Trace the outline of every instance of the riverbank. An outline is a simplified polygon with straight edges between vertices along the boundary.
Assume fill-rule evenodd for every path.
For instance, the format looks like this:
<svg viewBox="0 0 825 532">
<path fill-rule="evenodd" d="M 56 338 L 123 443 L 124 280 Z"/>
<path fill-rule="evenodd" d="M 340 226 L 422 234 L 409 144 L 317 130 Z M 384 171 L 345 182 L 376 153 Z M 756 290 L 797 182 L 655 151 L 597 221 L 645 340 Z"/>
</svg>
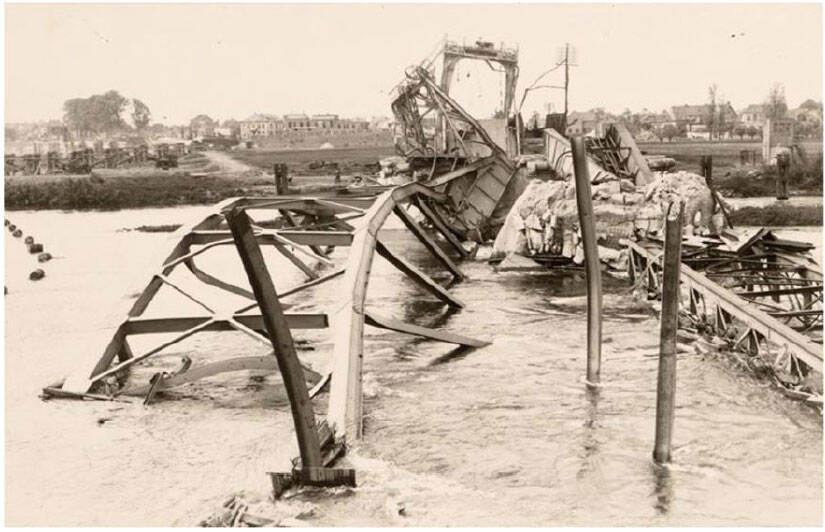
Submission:
<svg viewBox="0 0 825 532">
<path fill-rule="evenodd" d="M 274 163 L 282 163 L 288 166 L 290 175 L 306 176 L 311 175 L 325 174 L 334 175 L 337 166 L 342 174 L 375 173 L 380 170 L 379 160 L 396 154 L 393 146 L 377 146 L 370 147 L 292 150 L 240 150 L 226 153 L 228 156 L 249 166 L 270 172 Z"/>
<path fill-rule="evenodd" d="M 731 223 L 736 227 L 745 225 L 752 226 L 767 226 L 771 227 L 784 226 L 822 226 L 823 220 L 823 205 L 813 206 L 798 206 L 784 205 L 778 202 L 763 206 L 746 206 L 735 209 L 730 213 Z"/>
<path fill-rule="evenodd" d="M 202 152 L 188 155 L 180 159 L 179 167 L 165 171 L 151 167 L 105 170 L 96 170 L 89 175 L 68 175 L 6 176 L 4 184 L 6 210 L 106 210 L 212 204 L 227 198 L 239 196 L 263 196 L 276 194 L 273 176 L 264 170 L 265 166 L 251 166 L 222 152 Z M 296 177 L 290 187 L 297 193 L 326 192 L 341 185 L 334 182 L 334 175 Z M 348 178 L 344 175 L 342 183 L 347 184 Z"/>
<path fill-rule="evenodd" d="M 701 174 L 701 156 L 712 156 L 714 182 L 717 189 L 726 197 L 757 197 L 774 195 L 776 188 L 776 168 L 759 164 L 741 165 L 740 152 L 747 151 L 761 156 L 761 141 L 752 142 L 744 141 L 710 142 L 676 142 L 638 143 L 639 147 L 644 153 L 668 156 L 676 160 L 678 169 Z M 794 195 L 821 195 L 823 190 L 822 155 L 822 147 L 820 141 L 805 141 L 800 144 L 805 151 L 808 163 L 792 169 L 788 181 L 789 194 Z"/>
</svg>

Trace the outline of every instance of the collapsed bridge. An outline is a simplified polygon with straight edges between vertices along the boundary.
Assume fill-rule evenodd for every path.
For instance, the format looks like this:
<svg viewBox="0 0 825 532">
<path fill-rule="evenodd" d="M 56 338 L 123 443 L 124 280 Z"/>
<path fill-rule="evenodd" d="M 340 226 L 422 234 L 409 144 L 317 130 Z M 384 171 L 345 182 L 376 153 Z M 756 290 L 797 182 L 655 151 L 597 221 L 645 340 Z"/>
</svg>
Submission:
<svg viewBox="0 0 825 532">
<path fill-rule="evenodd" d="M 342 452 L 347 441 L 362 437 L 362 364 L 364 356 L 363 329 L 367 325 L 467 347 L 481 347 L 488 342 L 389 318 L 365 308 L 370 273 L 375 252 L 433 296 L 453 309 L 465 306 L 448 289 L 386 246 L 378 232 L 393 212 L 457 282 L 465 277 L 455 262 L 406 210 L 409 205 L 426 201 L 445 202 L 443 194 L 415 182 L 372 196 L 284 196 L 230 199 L 215 206 L 205 218 L 180 229 L 174 236 L 176 243 L 125 314 L 112 320 L 113 335 L 101 352 L 86 354 L 75 373 L 43 390 L 46 396 L 109 400 L 131 395 L 145 396 L 146 404 L 156 398 L 154 394 L 223 373 L 247 370 L 280 371 L 290 399 L 299 437 L 302 463 L 308 467 L 326 467 Z M 239 331 L 259 342 L 272 345 L 275 356 L 226 358 L 201 365 L 194 351 L 180 370 L 171 374 L 160 371 L 144 382 L 134 382 L 131 373 L 139 364 L 190 337 L 205 331 Z M 293 344 L 293 330 L 324 329 L 332 326 L 334 346 L 328 368 L 321 374 L 301 364 Z M 201 269 L 195 260 L 217 247 L 236 245 L 253 290 L 233 284 Z M 288 304 L 282 300 L 317 285 L 339 279 L 340 295 L 330 315 L 323 313 L 304 314 L 284 312 Z M 249 299 L 250 303 L 229 313 L 217 310 L 170 278 L 173 271 L 184 266 L 200 283 Z M 259 247 L 272 246 L 307 277 L 303 283 L 276 294 Z M 196 316 L 142 317 L 161 289 L 177 291 L 206 311 Z M 129 341 L 136 336 L 171 333 L 176 336 L 140 353 L 134 353 Z M 311 400 L 320 394 L 329 392 L 328 412 L 324 423 L 315 423 Z M 336 267 L 326 255 L 337 246 L 350 249 L 343 267 Z M 278 228 L 266 229 L 249 216 L 250 212 L 269 221 L 275 214 Z M 309 264 L 313 260 L 331 270 L 320 273 Z M 429 212 L 431 222 L 439 219 L 437 214 Z"/>
<path fill-rule="evenodd" d="M 280 373 L 289 398 L 301 453 L 291 474 L 273 476 L 276 495 L 292 482 L 327 485 L 348 476 L 330 468 L 349 443 L 363 435 L 363 385 L 364 331 L 366 325 L 468 347 L 483 347 L 487 342 L 390 318 L 366 309 L 370 272 L 376 252 L 432 296 L 453 309 L 464 305 L 450 290 L 388 247 L 378 234 L 390 215 L 394 213 L 456 282 L 465 278 L 456 261 L 473 256 L 465 242 L 490 243 L 503 255 L 558 259 L 557 263 L 576 264 L 580 247 L 570 142 L 562 133 L 545 128 L 541 153 L 524 153 L 522 140 L 523 126 L 517 114 L 480 121 L 465 111 L 425 66 L 409 70 L 392 105 L 402 131 L 397 144 L 410 169 L 403 184 L 350 194 L 230 199 L 214 207 L 206 217 L 178 230 L 172 250 L 140 290 L 138 299 L 112 321 L 112 336 L 99 352 L 89 354 L 73 375 L 44 389 L 47 396 L 110 400 L 132 395 L 144 397 L 147 404 L 162 397 L 156 394 L 224 373 L 251 370 Z M 627 130 L 613 123 L 589 141 L 587 164 L 592 183 L 597 227 L 604 244 L 619 248 L 632 280 L 643 280 L 653 298 L 659 290 L 662 207 L 676 197 L 687 197 L 690 232 L 686 236 L 683 285 L 693 330 L 731 339 L 731 349 L 746 352 L 748 364 L 758 356 L 789 393 L 801 394 L 808 403 L 821 405 L 821 337 L 813 334 L 821 326 L 822 272 L 803 255 L 808 251 L 764 234 L 754 240 L 740 238 L 725 221 L 723 199 L 696 175 L 653 173 Z M 236 331 L 272 348 L 272 356 L 227 358 L 202 364 L 194 351 L 180 370 L 139 380 L 133 372 L 141 363 L 192 336 L 208 331 Z M 332 329 L 333 347 L 327 369 L 318 372 L 301 361 L 292 336 L 301 329 Z M 199 257 L 218 247 L 235 245 L 252 289 L 225 281 L 196 264 Z M 196 294 L 177 285 L 170 273 L 184 267 L 198 282 L 250 300 L 230 313 L 214 309 Z M 289 298 L 317 285 L 334 282 L 342 288 L 329 314 L 289 312 Z M 203 309 L 204 313 L 151 319 L 143 316 L 161 289 L 180 293 Z M 272 247 L 307 277 L 302 283 L 276 293 L 260 247 Z M 503 63 L 513 84 L 518 75 L 512 55 L 479 45 L 480 51 L 463 49 L 463 54 Z M 173 333 L 175 337 L 138 354 L 132 350 L 131 337 Z M 325 420 L 317 422 L 313 407 L 323 394 L 329 394 Z M 342 267 L 328 258 L 331 247 L 350 250 Z M 431 232 L 416 220 L 412 207 L 425 219 Z M 313 263 L 329 269 L 319 273 Z"/>
</svg>

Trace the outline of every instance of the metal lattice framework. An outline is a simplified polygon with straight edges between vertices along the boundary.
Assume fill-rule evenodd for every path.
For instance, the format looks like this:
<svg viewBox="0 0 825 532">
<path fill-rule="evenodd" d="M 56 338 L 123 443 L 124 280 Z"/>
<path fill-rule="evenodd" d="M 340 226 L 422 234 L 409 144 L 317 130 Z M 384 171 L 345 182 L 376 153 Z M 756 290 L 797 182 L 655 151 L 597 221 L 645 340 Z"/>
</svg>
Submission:
<svg viewBox="0 0 825 532">
<path fill-rule="evenodd" d="M 278 371 L 276 356 L 238 357 L 184 368 L 180 372 L 137 385 L 123 386 L 130 367 L 187 338 L 204 331 L 239 331 L 278 350 L 291 343 L 290 330 L 333 327 L 334 341 L 330 370 L 323 376 L 305 368 L 303 376 L 310 386 L 309 397 L 330 390 L 327 422 L 322 425 L 320 440 L 343 442 L 345 437 L 360 438 L 362 430 L 362 364 L 364 353 L 364 324 L 472 348 L 488 343 L 447 331 L 435 330 L 382 316 L 365 308 L 370 271 L 375 251 L 432 295 L 452 307 L 460 308 L 464 305 L 445 288 L 408 261 L 392 252 L 381 240 L 378 233 L 391 213 L 395 213 L 412 233 L 458 281 L 465 278 L 455 263 L 403 207 L 410 203 L 446 201 L 444 195 L 416 182 L 372 196 L 234 198 L 220 203 L 204 219 L 179 229 L 175 236 L 177 243 L 125 314 L 102 353 L 88 358 L 72 376 L 43 390 L 51 396 L 109 399 L 125 394 L 148 394 L 225 372 L 252 369 Z M 257 286 L 265 265 L 259 265 L 258 274 L 249 273 L 248 255 L 260 255 L 257 246 L 273 246 L 306 275 L 306 281 L 264 301 Z M 211 249 L 235 243 L 247 269 L 254 291 L 230 283 L 200 269 L 194 260 Z M 341 295 L 330 315 L 281 312 L 279 300 L 341 276 Z M 214 311 L 195 294 L 186 291 L 169 278 L 174 268 L 185 267 L 201 282 L 252 300 L 249 304 L 229 314 Z M 141 317 L 162 286 L 168 286 L 200 306 L 205 311 L 202 315 L 165 318 Z M 248 235 L 227 223 L 231 213 L 248 210 L 278 212 L 284 227 L 269 230 L 250 221 Z M 176 333 L 175 337 L 139 354 L 131 352 L 129 337 L 156 333 Z M 344 267 L 338 268 L 325 256 L 330 247 L 350 248 Z M 326 264 L 333 270 L 319 274 L 300 259 L 300 254 Z M 444 225 L 431 210 L 421 209 L 436 229 Z M 272 314 L 283 315 L 281 333 L 272 328 Z M 257 307 L 270 309 L 260 314 L 248 314 Z M 447 241 L 461 248 L 454 238 Z M 197 352 L 190 357 L 197 362 Z"/>
<path fill-rule="evenodd" d="M 700 327 L 710 328 L 719 337 L 731 339 L 731 347 L 752 357 L 773 355 L 769 361 L 771 368 L 782 357 L 786 356 L 787 383 L 801 382 L 811 371 L 822 376 L 822 272 L 815 264 L 803 257 L 771 248 L 771 242 L 778 242 L 766 232 L 761 232 L 737 252 L 725 252 L 708 247 L 685 251 L 682 255 L 681 275 L 683 307 Z M 628 272 L 632 280 L 645 285 L 650 292 L 659 293 L 661 286 L 661 244 L 653 242 L 625 242 L 630 252 Z"/>
</svg>

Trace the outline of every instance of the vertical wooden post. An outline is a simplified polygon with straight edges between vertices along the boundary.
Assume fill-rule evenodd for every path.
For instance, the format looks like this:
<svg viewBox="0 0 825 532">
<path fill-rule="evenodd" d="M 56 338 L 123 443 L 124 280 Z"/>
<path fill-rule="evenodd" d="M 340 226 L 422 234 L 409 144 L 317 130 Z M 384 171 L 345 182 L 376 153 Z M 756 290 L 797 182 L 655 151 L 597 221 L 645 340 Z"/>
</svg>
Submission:
<svg viewBox="0 0 825 532">
<path fill-rule="evenodd" d="M 658 373 L 655 439 L 653 457 L 657 463 L 669 462 L 671 458 L 671 447 L 675 401 L 678 314 L 680 292 L 679 281 L 681 260 L 682 220 L 682 206 L 678 203 L 673 203 L 669 206 L 666 222 L 663 268 L 660 351 Z"/>
<path fill-rule="evenodd" d="M 790 171 L 791 158 L 790 153 L 784 152 L 776 155 L 777 165 L 776 190 L 776 200 L 788 200 L 788 195 L 787 190 L 789 169 Z"/>
<path fill-rule="evenodd" d="M 705 179 L 707 185 L 710 190 L 712 205 L 712 210 L 715 211 L 718 204 L 726 223 L 732 230 L 733 227 L 726 209 L 717 196 L 717 192 L 714 186 L 712 172 L 713 167 L 712 162 L 712 156 L 709 155 L 705 156 L 701 156 L 701 174 Z"/>
<path fill-rule="evenodd" d="M 267 269 L 259 246 L 253 233 L 248 215 L 242 209 L 234 208 L 226 213 L 226 219 L 245 269 L 260 309 L 263 321 L 274 350 L 290 403 L 303 467 L 322 467 L 320 445 L 311 401 L 309 397 L 302 367 L 296 353 L 291 334 L 271 278 Z"/>
<path fill-rule="evenodd" d="M 585 150 L 584 142 L 581 137 L 571 138 L 572 146 L 577 203 L 584 251 L 587 286 L 587 385 L 596 385 L 600 382 L 601 348 L 602 325 L 601 321 L 602 307 L 602 301 L 600 267 L 593 216 L 591 196 L 591 186 Z"/>
<path fill-rule="evenodd" d="M 282 163 L 275 163 L 273 166 L 273 171 L 276 188 L 276 193 L 279 195 L 284 195 L 289 193 L 289 189 L 287 172 L 288 172 L 286 164 Z"/>
<path fill-rule="evenodd" d="M 707 179 L 712 179 L 712 156 L 708 155 L 703 155 L 700 160 L 701 170 L 701 175 Z"/>
</svg>

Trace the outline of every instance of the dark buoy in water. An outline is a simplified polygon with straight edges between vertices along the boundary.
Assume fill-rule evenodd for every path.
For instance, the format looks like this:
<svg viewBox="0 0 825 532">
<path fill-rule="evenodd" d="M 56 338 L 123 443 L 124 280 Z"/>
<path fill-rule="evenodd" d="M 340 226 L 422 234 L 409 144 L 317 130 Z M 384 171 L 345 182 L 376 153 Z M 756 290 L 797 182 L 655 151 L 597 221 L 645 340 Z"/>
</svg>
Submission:
<svg viewBox="0 0 825 532">
<path fill-rule="evenodd" d="M 12 232 L 14 237 L 18 238 L 22 236 L 22 230 L 18 229 L 17 229 Z"/>
<path fill-rule="evenodd" d="M 37 258 L 38 262 L 43 263 L 48 261 L 52 259 L 53 258 L 51 254 L 47 252 L 44 252 L 39 254 Z"/>
<path fill-rule="evenodd" d="M 9 226 L 10 225 L 10 221 L 8 219 L 4 219 L 4 224 L 5 226 Z"/>
<path fill-rule="evenodd" d="M 32 244 L 34 243 L 34 239 L 33 236 L 27 236 L 24 240 L 25 244 Z"/>
<path fill-rule="evenodd" d="M 45 275 L 45 273 L 43 270 L 38 268 L 30 273 L 29 278 L 30 280 L 34 281 L 42 279 Z"/>
<path fill-rule="evenodd" d="M 16 229 L 16 225 L 12 224 L 9 224 L 8 227 L 9 231 L 12 232 Z"/>
<path fill-rule="evenodd" d="M 30 254 L 41 253 L 43 250 L 43 245 L 39 243 L 31 243 L 28 245 L 28 249 Z"/>
</svg>

